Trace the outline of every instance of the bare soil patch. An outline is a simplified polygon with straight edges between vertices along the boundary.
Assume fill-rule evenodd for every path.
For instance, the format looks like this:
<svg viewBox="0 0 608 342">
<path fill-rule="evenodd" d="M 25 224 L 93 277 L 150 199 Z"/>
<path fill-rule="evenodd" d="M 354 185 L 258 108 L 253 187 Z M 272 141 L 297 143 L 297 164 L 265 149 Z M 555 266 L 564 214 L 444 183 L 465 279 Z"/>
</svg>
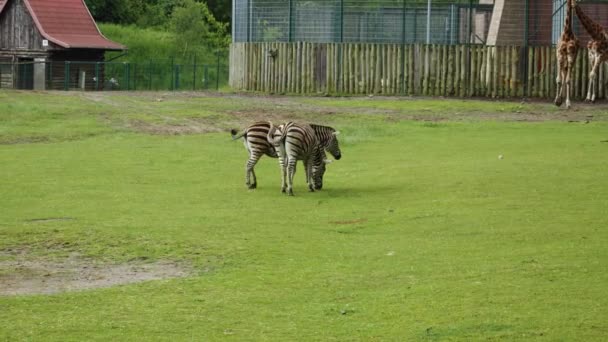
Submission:
<svg viewBox="0 0 608 342">
<path fill-rule="evenodd" d="M 120 111 L 146 113 L 155 120 L 126 118 L 118 125 L 134 131 L 156 135 L 183 135 L 226 132 L 231 128 L 242 129 L 252 122 L 262 120 L 274 122 L 297 121 L 312 121 L 322 124 L 337 115 L 382 115 L 390 122 L 408 120 L 425 122 L 468 121 L 538 122 L 553 121 L 588 123 L 592 121 L 606 121 L 608 116 L 591 114 L 602 104 L 591 105 L 579 102 L 573 110 L 556 110 L 552 107 L 544 107 L 545 101 L 533 99 L 519 100 L 474 98 L 470 100 L 478 101 L 499 102 L 506 105 L 504 109 L 490 111 L 458 109 L 439 112 L 412 105 L 421 100 L 445 101 L 450 98 L 398 97 L 372 96 L 368 97 L 313 97 L 314 101 L 308 101 L 309 97 L 248 94 L 193 92 L 135 92 L 110 92 L 84 93 L 84 97 L 89 100 L 120 107 Z M 177 103 L 186 102 L 198 98 L 221 99 L 235 106 L 203 107 L 217 112 L 221 116 L 201 117 L 179 117 L 156 113 L 155 103 L 170 101 Z M 391 108 L 381 108 L 387 100 L 400 101 L 401 107 Z M 138 100 L 132 103 L 124 99 L 125 95 Z M 332 104 L 338 99 L 342 100 L 342 105 L 338 106 Z M 355 101 L 352 106 L 348 105 L 351 99 Z"/>
<path fill-rule="evenodd" d="M 82 258 L 77 255 L 73 255 L 63 261 L 50 261 L 20 260 L 0 261 L 0 295 L 6 296 L 19 295 L 46 294 L 101 288 L 146 281 L 173 278 L 186 277 L 194 273 L 192 268 L 179 263 L 168 261 L 160 261 L 152 263 L 147 263 L 136 261 L 120 264 L 101 264 L 89 259 Z"/>
<path fill-rule="evenodd" d="M 222 132 L 227 130 L 218 125 L 218 123 L 211 122 L 210 120 L 189 120 L 185 119 L 179 122 L 169 124 L 167 123 L 154 123 L 138 120 L 131 120 L 128 125 L 129 128 L 138 132 L 156 135 L 185 135 L 207 133 Z"/>
</svg>

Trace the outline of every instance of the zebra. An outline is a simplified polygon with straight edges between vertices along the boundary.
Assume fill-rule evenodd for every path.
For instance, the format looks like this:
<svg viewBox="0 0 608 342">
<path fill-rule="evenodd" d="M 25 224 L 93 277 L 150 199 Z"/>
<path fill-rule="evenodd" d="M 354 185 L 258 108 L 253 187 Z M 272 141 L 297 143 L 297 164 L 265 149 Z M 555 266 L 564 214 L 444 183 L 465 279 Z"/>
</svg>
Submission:
<svg viewBox="0 0 608 342">
<path fill-rule="evenodd" d="M 239 133 L 236 129 L 231 129 L 231 135 L 233 140 L 243 138 L 244 145 L 249 153 L 249 158 L 246 164 L 246 184 L 249 189 L 255 189 L 257 186 L 257 179 L 255 175 L 254 168 L 260 158 L 264 155 L 274 158 L 278 158 L 277 152 L 273 145 L 267 141 L 267 136 L 272 123 L 265 121 L 259 121 L 252 124 L 243 131 Z M 333 127 L 310 124 L 320 142 L 329 153 L 338 161 L 341 157 L 341 153 L 337 139 L 338 132 Z M 319 184 L 317 190 L 321 190 L 322 184 Z M 277 127 L 281 129 L 282 125 Z M 253 176 L 253 182 L 250 181 Z"/>
<path fill-rule="evenodd" d="M 337 160 L 341 160 L 341 151 L 339 147 L 339 143 L 337 137 L 340 133 L 340 132 L 331 127 L 314 124 L 309 124 L 314 131 L 317 138 L 319 142 L 327 152 L 328 152 Z"/>
<path fill-rule="evenodd" d="M 274 146 L 278 153 L 281 170 L 281 191 L 293 197 L 293 179 L 296 169 L 297 160 L 302 160 L 304 164 L 309 191 L 313 192 L 317 189 L 322 188 L 322 179 L 325 172 L 325 156 L 324 147 L 319 141 L 312 127 L 308 124 L 300 124 L 292 122 L 288 122 L 281 127 L 271 126 L 270 130 L 267 136 L 269 142 Z"/>
<path fill-rule="evenodd" d="M 262 156 L 266 155 L 273 158 L 278 158 L 278 154 L 273 145 L 268 142 L 267 135 L 273 123 L 266 121 L 260 121 L 252 124 L 240 133 L 235 129 L 231 129 L 231 135 L 233 140 L 244 138 L 244 145 L 249 153 L 249 158 L 246 164 L 246 184 L 249 189 L 255 189 L 257 186 L 257 179 L 254 171 L 254 167 Z M 253 178 L 253 182 L 251 182 L 251 178 Z"/>
</svg>

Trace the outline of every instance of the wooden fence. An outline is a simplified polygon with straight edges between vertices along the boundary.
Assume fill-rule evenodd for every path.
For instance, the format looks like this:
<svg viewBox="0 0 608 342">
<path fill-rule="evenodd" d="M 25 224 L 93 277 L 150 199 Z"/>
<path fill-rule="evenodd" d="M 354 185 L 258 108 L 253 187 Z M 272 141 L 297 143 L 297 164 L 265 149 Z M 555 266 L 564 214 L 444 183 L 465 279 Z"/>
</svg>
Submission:
<svg viewBox="0 0 608 342">
<path fill-rule="evenodd" d="M 273 93 L 328 94 L 368 94 L 391 95 L 518 97 L 551 98 L 555 96 L 556 57 L 554 47 L 522 47 L 512 46 L 393 44 L 335 43 L 298 43 L 233 43 L 230 52 L 230 85 L 235 89 Z M 580 49 L 573 77 L 573 99 L 582 99 L 586 96 L 588 81 L 588 59 L 586 49 Z M 603 65 L 599 73 L 597 98 L 605 98 L 607 94 L 608 69 Z"/>
</svg>

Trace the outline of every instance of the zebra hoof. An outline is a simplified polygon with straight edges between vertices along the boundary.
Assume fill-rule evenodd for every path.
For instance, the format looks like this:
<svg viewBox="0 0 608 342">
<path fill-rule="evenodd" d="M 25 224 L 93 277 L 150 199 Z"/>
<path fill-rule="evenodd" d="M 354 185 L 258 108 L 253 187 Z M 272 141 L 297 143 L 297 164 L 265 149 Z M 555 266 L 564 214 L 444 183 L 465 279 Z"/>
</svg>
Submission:
<svg viewBox="0 0 608 342">
<path fill-rule="evenodd" d="M 287 192 L 288 196 L 294 196 L 294 194 L 292 190 L 291 189 Z"/>
<path fill-rule="evenodd" d="M 257 187 L 257 183 L 252 183 L 254 184 L 249 184 L 248 187 L 248 189 L 256 189 Z"/>
<path fill-rule="evenodd" d="M 281 191 L 282 193 L 286 193 L 286 188 L 282 188 Z"/>
</svg>

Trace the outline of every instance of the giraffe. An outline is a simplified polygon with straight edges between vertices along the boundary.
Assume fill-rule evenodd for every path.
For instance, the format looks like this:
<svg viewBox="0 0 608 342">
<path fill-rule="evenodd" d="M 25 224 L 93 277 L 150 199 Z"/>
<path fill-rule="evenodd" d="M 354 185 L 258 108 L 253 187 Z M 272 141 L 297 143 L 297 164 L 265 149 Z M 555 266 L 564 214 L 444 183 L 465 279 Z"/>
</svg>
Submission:
<svg viewBox="0 0 608 342">
<path fill-rule="evenodd" d="M 608 60 L 608 32 L 601 26 L 588 17 L 576 3 L 574 3 L 576 15 L 583 26 L 592 38 L 587 44 L 590 69 L 588 89 L 585 101 L 595 102 L 596 96 L 596 91 L 597 73 L 600 65 L 604 62 Z"/>
<path fill-rule="evenodd" d="M 554 103 L 558 106 L 562 105 L 565 91 L 566 103 L 566 108 L 570 108 L 571 81 L 574 63 L 576 59 L 579 46 L 578 45 L 578 40 L 574 34 L 572 28 L 572 9 L 575 5 L 574 0 L 566 0 L 566 16 L 563 30 L 558 43 L 556 51 L 558 66 L 558 71 L 556 80 L 557 84 L 557 91 Z"/>
</svg>

